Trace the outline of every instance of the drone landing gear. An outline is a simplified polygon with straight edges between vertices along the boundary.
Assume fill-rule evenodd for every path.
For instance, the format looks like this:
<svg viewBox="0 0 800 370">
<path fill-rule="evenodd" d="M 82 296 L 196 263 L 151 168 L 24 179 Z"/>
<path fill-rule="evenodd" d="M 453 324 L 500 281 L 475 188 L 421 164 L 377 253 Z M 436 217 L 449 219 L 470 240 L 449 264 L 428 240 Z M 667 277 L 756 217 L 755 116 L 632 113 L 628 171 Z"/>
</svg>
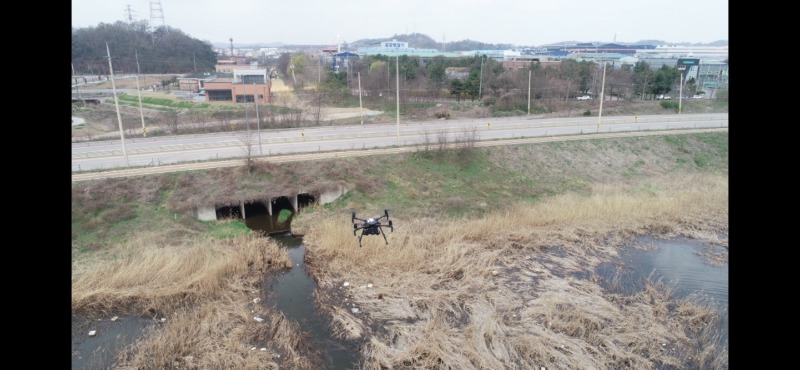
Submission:
<svg viewBox="0 0 800 370">
<path fill-rule="evenodd" d="M 360 235 L 358 235 L 359 247 L 362 247 L 361 240 L 365 233 L 368 235 L 370 235 L 373 233 L 368 231 L 369 232 L 362 232 L 362 234 Z M 378 231 L 383 237 L 385 241 L 385 244 L 388 245 L 388 241 L 386 236 L 385 234 L 379 226 L 377 229 Z M 390 225 L 391 227 L 391 221 L 389 221 Z M 354 233 L 355 235 L 355 231 L 354 229 Z"/>
</svg>

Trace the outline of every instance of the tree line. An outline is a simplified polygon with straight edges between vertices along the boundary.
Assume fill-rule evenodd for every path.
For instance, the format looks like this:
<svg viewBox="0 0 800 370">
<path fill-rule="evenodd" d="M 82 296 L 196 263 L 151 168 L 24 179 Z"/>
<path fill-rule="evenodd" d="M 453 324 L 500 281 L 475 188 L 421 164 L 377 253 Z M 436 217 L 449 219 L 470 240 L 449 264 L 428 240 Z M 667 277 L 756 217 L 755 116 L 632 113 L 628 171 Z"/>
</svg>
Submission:
<svg viewBox="0 0 800 370">
<path fill-rule="evenodd" d="M 602 62 L 570 60 L 566 59 L 555 65 L 546 66 L 539 62 L 533 61 L 520 67 L 505 67 L 502 62 L 481 55 L 459 58 L 434 57 L 422 58 L 404 55 L 397 57 L 377 55 L 337 61 L 340 70 L 334 71 L 330 64 L 317 57 L 300 52 L 292 54 L 285 53 L 278 58 L 277 67 L 286 77 L 287 82 L 294 85 L 296 92 L 306 91 L 309 86 L 318 94 L 322 93 L 330 99 L 344 99 L 360 92 L 365 99 L 394 100 L 399 72 L 401 99 L 405 101 L 427 101 L 440 99 L 479 100 L 498 109 L 520 109 L 527 104 L 530 89 L 531 100 L 565 101 L 587 93 L 599 98 L 604 73 Z M 655 69 L 645 61 L 639 61 L 634 64 L 606 65 L 604 95 L 630 99 L 654 99 L 657 95 L 675 93 L 679 87 L 681 72 L 674 66 L 665 65 Z M 694 78 L 689 78 L 683 87 L 686 96 L 701 91 Z"/>
<path fill-rule="evenodd" d="M 127 73 L 160 74 L 182 74 L 197 71 L 213 71 L 217 61 L 217 55 L 210 42 L 195 39 L 178 29 L 165 26 L 151 28 L 147 21 L 128 23 L 118 21 L 112 24 L 101 23 L 94 27 L 72 29 L 72 66 L 76 74 L 98 75 L 110 75 L 108 57 L 110 53 L 114 74 Z"/>
</svg>

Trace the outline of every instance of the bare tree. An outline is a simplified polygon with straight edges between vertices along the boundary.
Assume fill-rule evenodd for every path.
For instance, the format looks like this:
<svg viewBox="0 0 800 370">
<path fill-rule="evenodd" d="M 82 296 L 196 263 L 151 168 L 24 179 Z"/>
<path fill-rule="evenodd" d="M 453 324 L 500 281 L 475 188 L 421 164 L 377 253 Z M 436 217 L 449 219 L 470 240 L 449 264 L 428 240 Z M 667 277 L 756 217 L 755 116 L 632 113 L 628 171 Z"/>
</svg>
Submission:
<svg viewBox="0 0 800 370">
<path fill-rule="evenodd" d="M 178 134 L 178 129 L 180 121 L 180 113 L 176 110 L 171 109 L 169 110 L 163 111 L 159 113 L 160 119 L 162 123 L 167 129 L 169 133 L 174 135 Z"/>
<path fill-rule="evenodd" d="M 475 126 L 468 127 L 464 126 L 461 133 L 455 140 L 462 152 L 470 152 L 474 149 L 479 137 Z"/>
<path fill-rule="evenodd" d="M 243 132 L 240 138 L 240 142 L 242 143 L 242 148 L 244 160 L 244 164 L 246 169 L 248 173 L 252 172 L 255 166 L 255 139 L 252 131 L 248 130 Z"/>
<path fill-rule="evenodd" d="M 432 139 L 431 137 L 432 135 L 427 129 L 422 132 L 423 138 L 423 143 L 422 141 L 424 151 L 427 152 L 431 150 L 432 143 Z"/>
<path fill-rule="evenodd" d="M 437 135 L 438 151 L 442 152 L 446 150 L 448 145 L 448 131 L 446 130 L 441 130 Z"/>
<path fill-rule="evenodd" d="M 316 125 L 320 126 L 320 122 L 322 118 L 322 105 L 323 95 L 321 91 L 317 90 L 312 94 L 312 100 L 310 108 L 310 114 Z"/>
</svg>

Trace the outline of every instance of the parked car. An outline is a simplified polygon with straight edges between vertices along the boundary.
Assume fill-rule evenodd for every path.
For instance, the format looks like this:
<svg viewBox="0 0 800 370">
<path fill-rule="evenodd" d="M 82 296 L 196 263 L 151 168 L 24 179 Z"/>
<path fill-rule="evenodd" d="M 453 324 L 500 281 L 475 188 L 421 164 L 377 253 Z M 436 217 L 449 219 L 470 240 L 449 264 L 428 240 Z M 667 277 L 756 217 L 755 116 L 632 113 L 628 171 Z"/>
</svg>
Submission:
<svg viewBox="0 0 800 370">
<path fill-rule="evenodd" d="M 658 100 L 671 100 L 671 97 L 668 95 L 659 95 L 655 98 Z"/>
<path fill-rule="evenodd" d="M 702 95 L 694 95 L 690 98 L 695 99 L 702 99 L 705 97 Z"/>
<path fill-rule="evenodd" d="M 592 98 L 592 97 L 588 95 L 585 95 L 577 97 L 577 100 L 591 100 Z"/>
</svg>

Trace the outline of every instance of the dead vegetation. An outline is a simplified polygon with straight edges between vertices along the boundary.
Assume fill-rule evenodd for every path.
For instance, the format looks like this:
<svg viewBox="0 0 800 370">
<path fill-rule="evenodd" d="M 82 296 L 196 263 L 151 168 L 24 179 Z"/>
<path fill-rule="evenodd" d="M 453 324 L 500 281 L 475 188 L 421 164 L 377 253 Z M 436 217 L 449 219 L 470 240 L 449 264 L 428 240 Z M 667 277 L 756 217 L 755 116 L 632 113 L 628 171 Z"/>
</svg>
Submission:
<svg viewBox="0 0 800 370">
<path fill-rule="evenodd" d="M 265 275 L 291 267 L 291 262 L 274 240 L 251 234 L 233 239 L 193 241 L 178 245 L 157 245 L 149 237 L 137 237 L 111 250 L 73 262 L 72 285 L 72 310 L 74 319 L 88 321 L 124 314 L 134 317 L 153 317 L 155 324 L 134 344 L 118 356 L 118 366 L 129 366 L 133 368 L 279 368 L 278 363 L 292 363 L 298 368 L 312 368 L 309 361 L 313 349 L 304 348 L 297 324 L 285 319 L 284 315 L 260 303 L 260 284 Z"/>
<path fill-rule="evenodd" d="M 365 238 L 363 249 L 354 245 L 352 233 L 341 226 L 346 217 L 332 215 L 306 235 L 308 269 L 320 283 L 320 299 L 332 315 L 334 324 L 343 337 L 363 340 L 364 369 L 409 368 L 650 368 L 662 366 L 712 368 L 727 367 L 727 348 L 716 345 L 711 333 L 702 331 L 716 320 L 713 311 L 697 302 L 675 299 L 667 287 L 652 281 L 645 290 L 630 297 L 605 291 L 595 281 L 575 279 L 575 272 L 591 273 L 594 266 L 616 254 L 616 249 L 636 235 L 648 234 L 654 225 L 669 225 L 660 236 L 689 234 L 713 239 L 727 216 L 727 178 L 717 176 L 692 176 L 658 180 L 659 194 L 643 193 L 634 186 L 595 186 L 589 194 L 567 194 L 534 205 L 518 203 L 476 220 L 463 221 L 417 220 L 394 217 L 396 228 L 387 247 L 382 240 Z M 357 315 L 345 309 L 359 307 Z M 692 225 L 699 220 L 702 231 Z"/>
<path fill-rule="evenodd" d="M 475 169 L 456 161 L 457 176 L 449 172 L 446 155 L 439 161 L 421 161 L 417 158 L 385 158 L 386 173 L 364 165 L 363 159 L 256 165 L 249 172 L 242 168 L 72 184 L 73 233 L 72 304 L 75 317 L 106 317 L 123 313 L 165 319 L 122 353 L 118 364 L 135 368 L 314 368 L 320 355 L 303 340 L 297 325 L 255 299 L 260 297 L 257 282 L 287 266 L 288 258 L 270 239 L 243 237 L 228 240 L 202 237 L 212 225 L 200 223 L 190 213 L 199 204 L 260 199 L 295 189 L 347 184 L 358 196 L 347 196 L 332 207 L 316 207 L 294 219 L 292 229 L 305 235 L 307 268 L 317 281 L 316 302 L 330 315 L 334 334 L 361 345 L 362 368 L 460 368 L 695 368 L 727 369 L 727 343 L 717 343 L 717 313 L 695 300 L 675 298 L 669 287 L 655 281 L 633 296 L 604 288 L 592 272 L 595 265 L 612 257 L 635 236 L 689 237 L 727 246 L 728 212 L 727 162 L 699 167 L 691 158 L 709 151 L 711 138 L 673 137 L 507 147 L 476 154 L 482 170 L 477 177 L 493 177 L 488 185 L 466 175 Z M 350 228 L 350 208 L 374 209 L 408 198 L 414 203 L 391 214 L 396 226 L 385 246 L 382 238 L 365 238 L 359 249 Z M 471 136 L 468 127 L 450 142 L 431 136 L 430 151 L 468 148 Z M 461 206 L 482 210 L 461 218 L 444 217 L 446 211 Z M 500 168 L 508 172 L 488 172 L 488 168 Z M 515 200 L 535 193 L 536 199 Z"/>
</svg>

